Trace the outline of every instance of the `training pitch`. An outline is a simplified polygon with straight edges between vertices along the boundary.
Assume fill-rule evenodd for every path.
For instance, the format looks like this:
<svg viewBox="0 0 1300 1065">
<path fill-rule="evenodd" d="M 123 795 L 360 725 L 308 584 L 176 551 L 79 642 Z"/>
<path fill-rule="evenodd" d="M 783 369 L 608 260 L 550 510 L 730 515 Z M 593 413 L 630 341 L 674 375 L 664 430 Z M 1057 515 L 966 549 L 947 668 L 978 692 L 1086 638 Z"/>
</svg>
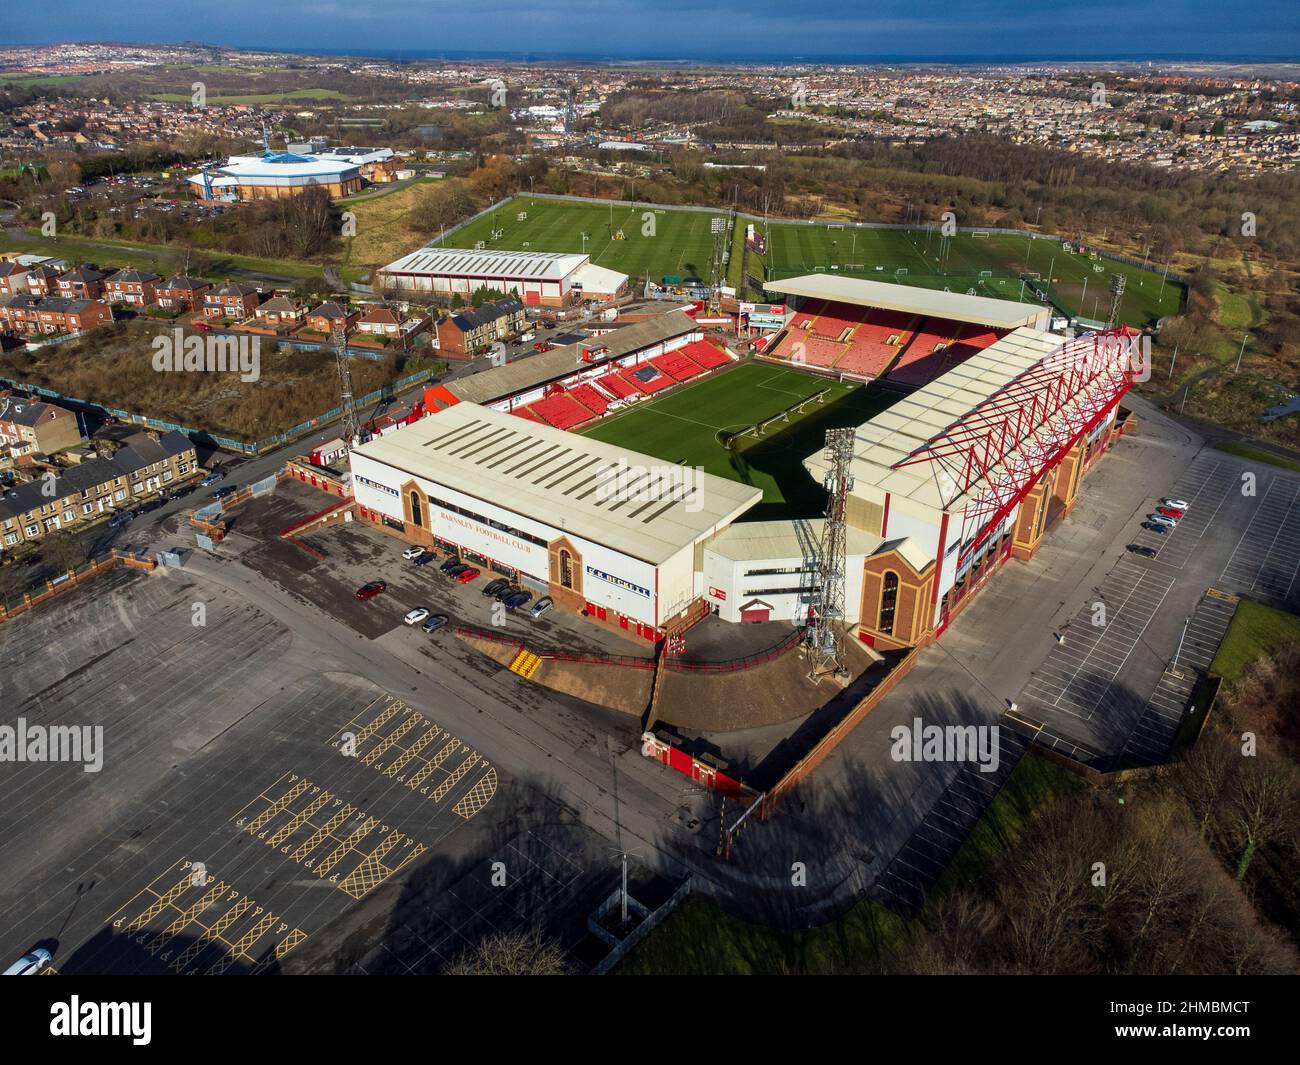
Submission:
<svg viewBox="0 0 1300 1065">
<path fill-rule="evenodd" d="M 481 240 L 487 248 L 589 254 L 592 262 L 642 280 L 647 276 L 657 283 L 666 275 L 701 277 L 707 284 L 711 270 L 712 248 L 711 219 L 726 216 L 727 212 L 673 210 L 641 205 L 630 207 L 595 201 L 588 203 L 546 200 L 517 196 L 501 207 L 445 238 L 446 247 L 473 248 Z M 494 230 L 502 231 L 500 238 L 491 238 Z M 528 216 L 522 221 L 517 218 L 522 211 Z"/>
<path fill-rule="evenodd" d="M 826 429 L 855 426 L 891 405 L 897 397 L 872 386 L 862 386 L 761 363 L 748 363 L 648 402 L 600 422 L 583 435 L 763 489 L 763 501 L 753 514 L 754 518 L 809 517 L 823 513 L 825 494 L 802 467 L 802 460 L 822 447 Z M 739 436 L 729 448 L 728 437 L 823 391 L 828 395 L 758 435 Z"/>
<path fill-rule="evenodd" d="M 1048 296 L 1053 302 L 1085 318 L 1105 320 L 1109 309 L 1111 274 L 1119 273 L 1127 277 L 1120 317 L 1128 325 L 1147 326 L 1163 316 L 1179 313 L 1184 295 L 1183 285 L 1162 277 L 1163 266 L 1146 270 L 1099 256 L 1067 251 L 1059 241 L 993 233 L 981 236 L 965 231 L 943 239 L 937 227 L 902 230 L 859 228 L 824 223 L 808 224 L 773 223 L 768 227 L 767 250 L 761 259 L 770 280 L 817 272 L 845 275 L 1039 304 Z M 751 273 L 756 273 L 756 257 L 751 257 Z"/>
</svg>

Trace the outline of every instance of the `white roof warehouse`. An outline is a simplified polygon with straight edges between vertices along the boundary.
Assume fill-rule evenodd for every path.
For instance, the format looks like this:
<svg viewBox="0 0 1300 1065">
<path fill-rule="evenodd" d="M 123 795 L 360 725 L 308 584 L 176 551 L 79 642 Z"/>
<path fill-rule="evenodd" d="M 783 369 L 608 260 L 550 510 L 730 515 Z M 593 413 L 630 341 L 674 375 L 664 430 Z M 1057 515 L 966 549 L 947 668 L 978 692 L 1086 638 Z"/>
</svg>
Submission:
<svg viewBox="0 0 1300 1065">
<path fill-rule="evenodd" d="M 353 450 L 350 457 L 359 516 L 399 529 L 408 540 L 456 548 L 470 560 L 529 577 L 556 599 L 606 620 L 607 611 L 646 627 L 659 627 L 700 595 L 695 548 L 761 500 L 761 490 L 463 401 Z"/>
</svg>

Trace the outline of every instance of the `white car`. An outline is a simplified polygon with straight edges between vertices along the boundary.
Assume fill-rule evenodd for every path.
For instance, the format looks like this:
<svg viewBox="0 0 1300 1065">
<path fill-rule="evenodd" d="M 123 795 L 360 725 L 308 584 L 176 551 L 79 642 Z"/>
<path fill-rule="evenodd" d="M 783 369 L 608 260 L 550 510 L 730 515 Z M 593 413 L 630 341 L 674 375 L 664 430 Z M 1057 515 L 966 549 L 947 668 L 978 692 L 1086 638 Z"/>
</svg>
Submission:
<svg viewBox="0 0 1300 1065">
<path fill-rule="evenodd" d="M 7 968 L 2 975 L 37 975 L 52 962 L 52 954 L 44 948 L 35 948 Z"/>
<path fill-rule="evenodd" d="M 402 556 L 404 560 L 412 560 L 420 556 L 424 550 L 422 547 L 412 546 L 403 551 Z"/>
<path fill-rule="evenodd" d="M 1174 509 L 1187 511 L 1189 508 L 1189 503 L 1185 500 L 1174 498 L 1166 498 L 1161 501 L 1164 506 Z"/>
<path fill-rule="evenodd" d="M 1155 514 L 1149 514 L 1147 520 L 1150 522 L 1170 528 L 1174 528 L 1178 525 L 1176 520 L 1163 515 Z"/>
<path fill-rule="evenodd" d="M 427 608 L 420 607 L 410 610 L 404 617 L 404 623 L 409 626 L 417 624 L 423 621 L 429 616 L 430 612 Z"/>
</svg>

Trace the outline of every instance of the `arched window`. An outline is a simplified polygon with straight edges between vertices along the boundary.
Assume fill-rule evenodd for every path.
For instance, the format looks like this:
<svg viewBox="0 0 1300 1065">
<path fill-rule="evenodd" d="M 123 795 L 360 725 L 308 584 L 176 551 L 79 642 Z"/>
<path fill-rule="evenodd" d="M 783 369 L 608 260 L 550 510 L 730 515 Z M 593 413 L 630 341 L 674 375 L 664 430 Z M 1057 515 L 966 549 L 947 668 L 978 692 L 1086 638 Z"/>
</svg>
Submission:
<svg viewBox="0 0 1300 1065">
<path fill-rule="evenodd" d="M 420 497 L 416 491 L 412 490 L 409 497 L 410 501 L 410 508 L 413 524 L 417 527 L 423 528 L 423 515 Z"/>
<path fill-rule="evenodd" d="M 560 578 L 561 586 L 568 589 L 574 588 L 573 575 L 572 557 L 567 550 L 562 549 L 559 556 Z"/>
<path fill-rule="evenodd" d="M 898 588 L 898 575 L 891 571 L 884 574 L 883 579 L 879 620 L 877 628 L 880 633 L 886 635 L 891 635 L 893 630 Z"/>
</svg>

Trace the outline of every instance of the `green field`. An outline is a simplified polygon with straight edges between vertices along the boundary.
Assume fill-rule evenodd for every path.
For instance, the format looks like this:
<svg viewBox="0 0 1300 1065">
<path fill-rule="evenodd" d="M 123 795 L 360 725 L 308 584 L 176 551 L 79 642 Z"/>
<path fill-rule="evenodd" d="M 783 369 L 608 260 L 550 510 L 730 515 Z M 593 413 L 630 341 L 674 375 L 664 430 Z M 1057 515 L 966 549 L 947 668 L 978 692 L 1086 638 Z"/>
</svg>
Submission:
<svg viewBox="0 0 1300 1065">
<path fill-rule="evenodd" d="M 1038 288 L 1059 308 L 1089 319 L 1107 317 L 1111 273 L 1121 273 L 1128 279 L 1120 318 L 1129 325 L 1149 326 L 1162 316 L 1179 313 L 1185 296 L 1183 285 L 1162 279 L 1159 267 L 1147 270 L 1100 258 L 1066 252 L 1058 241 L 991 234 L 985 238 L 962 232 L 942 243 L 937 231 L 876 229 L 774 222 L 767 226 L 768 253 L 749 257 L 749 273 L 769 280 L 822 271 L 878 280 L 1035 303 L 1046 302 L 1022 276 L 1038 275 Z M 489 248 L 559 252 L 587 252 L 596 263 L 640 279 L 696 275 L 708 282 L 711 266 L 710 211 L 612 205 L 605 201 L 557 201 L 520 195 L 444 240 L 448 247 L 473 248 L 480 240 Z M 745 219 L 739 219 L 729 238 L 732 254 L 727 271 L 728 283 L 738 285 Z M 653 221 L 653 233 L 643 233 L 648 213 Z M 524 222 L 516 219 L 520 210 L 528 213 Z M 625 240 L 612 239 L 621 229 Z"/>
<path fill-rule="evenodd" d="M 1029 282 L 1022 285 L 1021 274 L 1040 275 L 1040 286 L 1057 305 L 1083 317 L 1105 319 L 1110 301 L 1109 285 L 1112 272 L 1126 275 L 1127 282 L 1120 318 L 1129 325 L 1148 326 L 1162 316 L 1179 313 L 1185 293 L 1180 283 L 1162 281 L 1161 270 L 1145 270 L 1110 260 L 1066 252 L 1058 241 L 994 234 L 981 238 L 965 232 L 943 241 L 937 231 L 831 228 L 825 224 L 805 225 L 773 222 L 768 228 L 768 248 L 762 259 L 770 280 L 824 271 L 912 285 L 1036 303 L 1043 302 Z M 1050 269 L 1052 281 L 1050 290 L 1043 284 Z"/>
<path fill-rule="evenodd" d="M 764 501 L 749 515 L 755 519 L 820 516 L 825 506 L 825 492 L 803 469 L 802 460 L 823 446 L 826 429 L 856 426 L 890 405 L 894 398 L 869 387 L 841 383 L 827 378 L 765 364 L 749 363 L 646 403 L 597 424 L 584 435 L 760 488 Z M 786 425 L 769 430 L 763 438 L 745 437 L 743 446 L 733 451 L 723 444 L 726 435 L 780 413 L 792 404 L 829 388 L 826 399 Z"/>
<path fill-rule="evenodd" d="M 657 283 L 664 275 L 697 276 L 708 282 L 712 257 L 711 212 L 666 210 L 643 205 L 628 207 L 599 202 L 581 203 L 534 199 L 522 194 L 507 202 L 503 207 L 454 233 L 444 241 L 448 247 L 472 248 L 481 240 L 489 248 L 539 251 L 589 254 L 593 263 L 630 275 L 636 281 L 648 276 Z M 500 229 L 502 237 L 492 241 L 491 232 Z M 614 240 L 612 235 L 622 230 L 625 240 Z M 520 211 L 528 213 L 524 222 L 516 219 Z M 725 217 L 727 212 L 719 210 L 717 216 Z M 652 231 L 646 216 L 653 222 Z"/>
<path fill-rule="evenodd" d="M 322 89 L 297 89 L 280 92 L 253 94 L 208 95 L 206 103 L 217 105 L 252 105 L 295 102 L 300 101 L 341 101 L 349 98 L 336 90 Z M 185 93 L 150 93 L 149 98 L 165 102 L 189 104 L 192 95 Z"/>
</svg>

